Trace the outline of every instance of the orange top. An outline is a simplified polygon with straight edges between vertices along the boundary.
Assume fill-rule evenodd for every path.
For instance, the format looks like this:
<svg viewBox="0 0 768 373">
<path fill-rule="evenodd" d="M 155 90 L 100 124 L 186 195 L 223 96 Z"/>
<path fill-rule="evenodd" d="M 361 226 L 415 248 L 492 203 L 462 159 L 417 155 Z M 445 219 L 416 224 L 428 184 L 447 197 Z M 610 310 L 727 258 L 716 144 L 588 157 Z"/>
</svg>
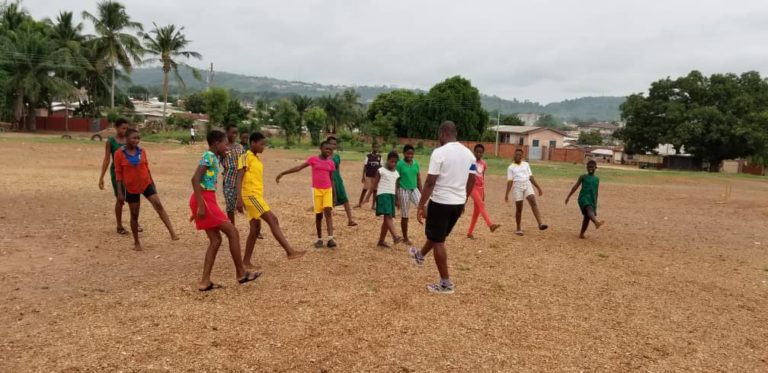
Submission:
<svg viewBox="0 0 768 373">
<path fill-rule="evenodd" d="M 142 154 L 139 163 L 135 166 L 129 162 L 126 156 L 124 148 L 116 150 L 114 155 L 114 159 L 116 180 L 123 183 L 127 192 L 133 194 L 141 194 L 152 182 L 148 164 L 147 153 L 145 149 L 141 149 Z"/>
</svg>

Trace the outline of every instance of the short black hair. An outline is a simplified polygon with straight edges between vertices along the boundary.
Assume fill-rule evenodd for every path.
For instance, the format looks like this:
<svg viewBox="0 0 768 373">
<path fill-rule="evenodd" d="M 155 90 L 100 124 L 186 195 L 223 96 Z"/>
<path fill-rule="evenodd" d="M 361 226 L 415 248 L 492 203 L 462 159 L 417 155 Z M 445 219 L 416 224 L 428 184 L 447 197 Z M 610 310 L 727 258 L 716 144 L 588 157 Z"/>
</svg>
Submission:
<svg viewBox="0 0 768 373">
<path fill-rule="evenodd" d="M 227 124 L 225 127 L 225 132 L 229 132 L 229 130 L 233 128 L 237 128 L 238 127 L 234 124 Z"/>
<path fill-rule="evenodd" d="M 409 151 L 410 150 L 415 150 L 414 146 L 410 144 L 406 144 L 403 148 L 403 151 L 404 153 Z"/>
<path fill-rule="evenodd" d="M 396 151 L 392 150 L 394 151 L 390 151 L 387 156 L 387 160 L 394 158 L 399 159 L 399 155 Z"/>
<path fill-rule="evenodd" d="M 331 140 L 339 142 L 338 141 L 338 139 L 334 136 L 328 136 L 326 139 L 326 141 L 331 141 Z"/>
<path fill-rule="evenodd" d="M 249 142 L 252 143 L 257 142 L 266 138 L 261 132 L 255 132 L 251 134 L 249 138 Z"/>
<path fill-rule="evenodd" d="M 484 151 L 485 151 L 485 148 L 483 144 L 482 144 L 479 143 L 474 146 L 474 150 L 481 149 Z"/>
<path fill-rule="evenodd" d="M 587 166 L 592 165 L 592 164 L 596 166 L 597 166 L 597 162 L 594 160 L 590 160 L 587 162 Z"/>
<path fill-rule="evenodd" d="M 130 128 L 126 130 L 125 136 L 126 138 L 130 136 L 131 134 L 135 133 L 139 133 L 139 131 L 133 128 Z"/>
<path fill-rule="evenodd" d="M 125 124 L 129 124 L 128 123 L 127 119 L 121 117 L 117 119 L 114 124 L 114 127 L 119 127 Z"/>
<path fill-rule="evenodd" d="M 325 145 L 329 145 L 330 144 L 329 141 L 326 140 L 326 141 L 321 142 L 320 146 L 319 146 L 321 150 Z"/>
<path fill-rule="evenodd" d="M 226 136 L 225 132 L 218 130 L 215 129 L 208 132 L 206 139 L 207 139 L 207 143 L 211 146 L 216 143 L 221 141 L 226 138 Z"/>
</svg>

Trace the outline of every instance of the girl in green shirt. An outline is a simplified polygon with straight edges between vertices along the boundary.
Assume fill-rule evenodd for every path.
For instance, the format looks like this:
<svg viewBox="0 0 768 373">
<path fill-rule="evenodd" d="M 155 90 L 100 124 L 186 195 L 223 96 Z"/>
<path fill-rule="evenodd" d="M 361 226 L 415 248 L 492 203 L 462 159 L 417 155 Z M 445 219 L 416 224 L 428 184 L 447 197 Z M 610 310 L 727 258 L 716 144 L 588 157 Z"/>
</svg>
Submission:
<svg viewBox="0 0 768 373">
<path fill-rule="evenodd" d="M 596 219 L 599 182 L 599 178 L 594 175 L 597 168 L 597 164 L 594 160 L 590 160 L 587 164 L 587 174 L 581 175 L 571 190 L 565 201 L 566 205 L 571 197 L 580 186 L 581 188 L 578 198 L 578 203 L 583 216 L 583 220 L 580 235 L 581 240 L 585 238 L 585 233 L 589 225 L 590 221 L 594 223 L 596 229 L 598 229 L 605 223 Z"/>
</svg>

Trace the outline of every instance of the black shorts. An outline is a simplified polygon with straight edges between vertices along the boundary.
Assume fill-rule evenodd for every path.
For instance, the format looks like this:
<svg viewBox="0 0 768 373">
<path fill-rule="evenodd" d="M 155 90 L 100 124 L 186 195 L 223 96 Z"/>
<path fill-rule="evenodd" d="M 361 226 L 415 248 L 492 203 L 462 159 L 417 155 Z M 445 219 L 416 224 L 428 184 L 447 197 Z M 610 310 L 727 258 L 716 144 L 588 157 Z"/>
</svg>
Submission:
<svg viewBox="0 0 768 373">
<path fill-rule="evenodd" d="M 152 183 L 141 193 L 135 194 L 127 192 L 125 194 L 125 201 L 129 203 L 136 203 L 140 202 L 140 196 L 143 195 L 147 198 L 157 193 L 154 183 Z"/>
<path fill-rule="evenodd" d="M 425 232 L 427 239 L 435 243 L 443 243 L 451 232 L 464 210 L 465 205 L 446 205 L 437 203 L 430 200 L 428 205 L 427 216 L 425 227 Z"/>
</svg>

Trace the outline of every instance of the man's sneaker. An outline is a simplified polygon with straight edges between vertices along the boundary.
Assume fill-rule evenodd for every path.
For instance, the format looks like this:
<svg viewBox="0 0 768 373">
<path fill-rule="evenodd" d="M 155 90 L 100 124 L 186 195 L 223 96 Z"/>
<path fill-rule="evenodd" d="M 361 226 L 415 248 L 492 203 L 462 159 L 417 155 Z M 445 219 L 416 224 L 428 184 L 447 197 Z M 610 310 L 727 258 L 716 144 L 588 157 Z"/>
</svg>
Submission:
<svg viewBox="0 0 768 373">
<path fill-rule="evenodd" d="M 315 242 L 314 247 L 317 249 L 323 248 L 324 244 L 322 239 L 319 239 Z"/>
<path fill-rule="evenodd" d="M 452 285 L 448 286 L 443 285 L 439 284 L 429 284 L 431 285 L 427 285 L 427 289 L 430 293 L 443 294 L 452 294 L 454 293 L 454 289 Z"/>
<path fill-rule="evenodd" d="M 327 247 L 330 248 L 336 248 L 337 246 L 337 245 L 334 239 L 330 239 L 327 243 Z"/>
<path fill-rule="evenodd" d="M 420 252 L 417 248 L 411 247 L 409 250 L 409 254 L 414 264 L 418 266 L 422 266 L 424 262 L 424 258 L 425 257 L 421 256 Z"/>
</svg>

